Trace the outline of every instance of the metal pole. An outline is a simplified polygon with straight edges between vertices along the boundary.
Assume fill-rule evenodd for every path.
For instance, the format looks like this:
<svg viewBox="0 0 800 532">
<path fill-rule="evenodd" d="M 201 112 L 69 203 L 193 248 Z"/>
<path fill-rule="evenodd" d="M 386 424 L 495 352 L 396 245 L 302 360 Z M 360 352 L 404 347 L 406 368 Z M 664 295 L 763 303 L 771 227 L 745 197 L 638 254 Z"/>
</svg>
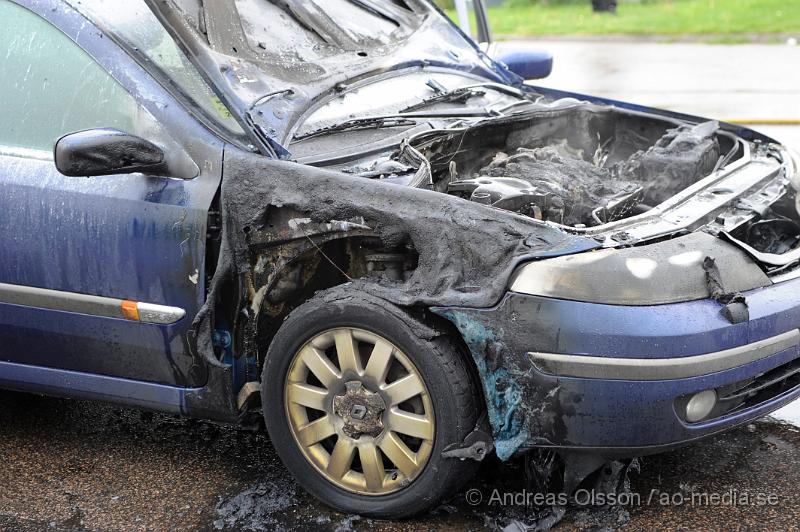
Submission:
<svg viewBox="0 0 800 532">
<path fill-rule="evenodd" d="M 470 17 L 469 0 L 454 0 L 454 2 L 457 14 L 459 26 L 464 33 L 471 37 Z"/>
<path fill-rule="evenodd" d="M 486 10 L 483 0 L 473 0 L 473 9 L 475 13 L 477 32 L 477 41 L 480 43 L 491 43 L 492 40 L 490 27 Z"/>
</svg>

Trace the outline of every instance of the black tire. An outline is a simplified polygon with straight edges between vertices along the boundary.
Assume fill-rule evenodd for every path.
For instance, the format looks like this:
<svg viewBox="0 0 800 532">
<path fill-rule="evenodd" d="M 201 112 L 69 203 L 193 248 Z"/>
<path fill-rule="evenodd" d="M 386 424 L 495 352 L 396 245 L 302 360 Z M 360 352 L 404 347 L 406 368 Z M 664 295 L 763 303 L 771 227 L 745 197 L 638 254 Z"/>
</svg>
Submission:
<svg viewBox="0 0 800 532">
<path fill-rule="evenodd" d="M 284 464 L 303 488 L 326 504 L 340 511 L 378 518 L 402 518 L 426 512 L 457 492 L 463 484 L 472 478 L 479 464 L 472 460 L 446 459 L 441 456 L 442 450 L 453 444 L 460 444 L 475 428 L 483 408 L 483 401 L 463 354 L 456 344 L 443 335 L 430 335 L 431 329 L 399 308 L 381 299 L 344 286 L 323 291 L 293 311 L 286 319 L 270 345 L 262 375 L 261 393 L 266 426 L 274 446 Z M 305 343 L 324 331 L 342 327 L 356 327 L 382 336 L 403 351 L 412 361 L 421 375 L 433 404 L 435 427 L 432 452 L 425 467 L 411 483 L 397 491 L 382 495 L 363 495 L 345 489 L 328 480 L 304 455 L 291 431 L 286 412 L 284 386 L 292 359 Z"/>
</svg>

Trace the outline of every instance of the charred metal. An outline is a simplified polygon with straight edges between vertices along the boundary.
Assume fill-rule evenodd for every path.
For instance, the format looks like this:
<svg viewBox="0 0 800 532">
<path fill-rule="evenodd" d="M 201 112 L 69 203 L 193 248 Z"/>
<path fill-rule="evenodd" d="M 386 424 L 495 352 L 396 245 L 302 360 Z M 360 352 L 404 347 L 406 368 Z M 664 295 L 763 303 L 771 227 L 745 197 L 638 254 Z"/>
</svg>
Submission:
<svg viewBox="0 0 800 532">
<path fill-rule="evenodd" d="M 548 447 L 567 449 L 593 441 L 598 450 L 611 446 L 612 418 L 587 424 L 583 414 L 594 383 L 562 380 L 537 366 L 530 354 L 585 352 L 586 331 L 564 320 L 565 306 L 593 321 L 604 304 L 646 309 L 657 317 L 673 304 L 711 300 L 724 306 L 718 313 L 733 327 L 749 321 L 748 293 L 800 274 L 800 223 L 794 186 L 796 163 L 783 148 L 750 131 L 717 122 L 527 86 L 448 30 L 422 1 L 358 2 L 364 16 L 345 32 L 342 21 L 310 2 L 207 2 L 178 0 L 150 5 L 223 93 L 223 101 L 236 111 L 262 153 L 285 161 L 278 162 L 228 146 L 212 247 L 220 251 L 206 304 L 193 323 L 197 348 L 214 372 L 229 372 L 225 351 L 213 342 L 214 331 L 230 331 L 236 357 L 262 364 L 271 340 L 289 314 L 319 291 L 345 284 L 413 314 L 440 318 L 436 334 L 450 334 L 464 345 L 482 388 L 492 440 L 476 437 L 446 450 L 451 457 L 480 459 L 478 451 L 493 448 L 502 460 L 526 449 Z M 366 20 L 380 31 L 362 32 Z M 632 344 L 656 349 L 635 336 Z M 268 37 L 278 40 L 279 46 L 265 46 Z"/>
<path fill-rule="evenodd" d="M 221 264 L 212 283 L 207 311 L 194 323 L 198 333 L 216 327 L 208 322 L 213 307 L 226 308 L 239 337 L 239 356 L 264 359 L 263 349 L 289 312 L 319 290 L 346 284 L 418 313 L 431 309 L 451 323 L 471 355 L 482 385 L 496 454 L 505 460 L 521 450 L 545 446 L 569 446 L 582 393 L 543 376 L 530 380 L 535 370 L 523 353 L 535 347 L 522 343 L 539 324 L 526 321 L 528 329 L 515 330 L 522 310 L 497 317 L 489 308 L 500 303 L 517 267 L 526 262 L 600 250 L 585 256 L 597 264 L 598 252 L 620 260 L 640 279 L 639 265 L 673 264 L 688 271 L 660 274 L 680 276 L 681 280 L 661 296 L 644 285 L 638 296 L 627 289 L 627 305 L 647 294 L 656 303 L 712 298 L 725 305 L 721 313 L 733 325 L 748 320 L 747 303 L 741 292 L 770 284 L 772 274 L 794 270 L 797 260 L 778 268 L 746 262 L 751 249 L 776 256 L 794 251 L 800 236 L 794 193 L 778 151 L 749 144 L 716 122 L 691 123 L 579 100 L 544 101 L 532 94 L 526 112 L 441 124 L 427 131 L 403 133 L 381 149 L 329 159 L 318 155 L 302 164 L 270 161 L 232 149 L 227 151 L 221 200 L 222 222 Z M 360 125 L 301 137 L 291 146 L 299 155 L 335 137 L 364 134 Z M 665 218 L 690 207 L 689 223 L 666 227 Z M 238 302 L 223 303 L 221 283 L 237 286 Z M 556 352 L 563 351 L 563 338 L 556 337 L 537 348 Z M 585 292 L 575 298 L 616 297 L 607 284 L 595 294 Z M 766 173 L 748 175 L 755 165 Z M 740 189 L 726 189 L 728 179 Z M 458 456 L 472 452 L 466 444 Z"/>
<path fill-rule="evenodd" d="M 527 467 L 540 484 L 560 475 L 567 492 L 606 460 L 652 453 L 699 439 L 768 414 L 800 396 L 800 156 L 755 131 L 716 121 L 529 85 L 464 35 L 430 0 L 319 0 L 141 0 L 115 3 L 80 0 L 13 0 L 0 6 L 38 31 L 10 23 L 8 62 L 23 82 L 9 87 L 28 103 L 35 85 L 52 100 L 40 110 L 59 109 L 62 93 L 47 77 L 70 49 L 79 68 L 62 68 L 73 102 L 94 103 L 74 76 L 93 68 L 95 94 L 119 93 L 117 130 L 106 125 L 106 115 L 75 116 L 75 131 L 43 131 L 39 142 L 3 146 L 6 242 L 13 248 L 0 269 L 6 350 L 0 386 L 109 401 L 269 429 L 273 447 L 306 489 L 340 510 L 378 517 L 405 517 L 434 507 L 454 492 L 492 450 L 502 460 L 534 450 Z M 623 483 L 631 462 L 599 474 L 599 484 Z M 46 51 L 51 65 L 29 78 L 30 69 Z M 16 129 L 49 124 L 31 114 Z M 58 46 L 37 36 L 47 30 Z"/>
</svg>

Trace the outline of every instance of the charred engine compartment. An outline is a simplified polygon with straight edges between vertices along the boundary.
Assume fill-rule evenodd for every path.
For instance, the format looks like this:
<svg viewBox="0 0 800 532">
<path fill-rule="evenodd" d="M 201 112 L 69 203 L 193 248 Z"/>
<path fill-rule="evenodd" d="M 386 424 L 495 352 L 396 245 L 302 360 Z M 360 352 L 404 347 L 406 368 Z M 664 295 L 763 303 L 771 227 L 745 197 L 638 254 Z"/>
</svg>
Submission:
<svg viewBox="0 0 800 532">
<path fill-rule="evenodd" d="M 412 144 L 430 162 L 433 187 L 437 190 L 558 224 L 575 227 L 596 226 L 646 211 L 713 172 L 722 163 L 734 158 L 738 149 L 735 141 L 721 133 L 715 121 L 692 126 L 679 125 L 650 117 L 592 106 L 580 106 L 537 113 L 528 119 L 499 120 L 445 135 L 421 135 Z"/>
<path fill-rule="evenodd" d="M 664 117 L 566 99 L 536 106 L 530 110 L 473 121 L 430 121 L 427 128 L 416 122 L 405 137 L 395 131 L 349 131 L 350 142 L 361 147 L 373 144 L 380 148 L 343 157 L 339 154 L 329 161 L 317 159 L 314 164 L 371 179 L 379 179 L 403 185 L 430 189 L 568 227 L 594 227 L 646 212 L 698 181 L 742 157 L 742 146 L 736 136 L 721 129 L 715 121 L 691 125 Z M 317 139 L 314 146 L 302 146 L 301 152 L 332 144 L 332 139 Z M 395 140 L 391 152 L 380 141 L 381 137 Z"/>
<path fill-rule="evenodd" d="M 788 272 L 798 273 L 800 261 L 800 217 L 798 213 L 797 192 L 791 187 L 779 200 L 765 208 L 749 221 L 729 233 L 723 233 L 723 237 L 740 247 L 759 263 L 770 274 L 780 274 Z"/>
<path fill-rule="evenodd" d="M 531 148 L 527 142 L 521 146 L 509 145 L 509 153 L 498 151 L 490 163 L 478 171 L 475 178 L 449 182 L 447 192 L 462 194 L 470 199 L 564 225 L 597 225 L 620 219 L 631 213 L 641 212 L 669 197 L 711 171 L 719 156 L 719 144 L 713 136 L 714 124 L 710 123 L 691 128 L 685 127 L 670 130 L 647 150 L 639 150 L 626 159 L 609 164 L 608 142 L 586 149 L 572 147 L 566 139 L 558 143 Z"/>
<path fill-rule="evenodd" d="M 416 122 L 407 131 L 373 129 L 346 133 L 357 149 L 329 160 L 320 155 L 314 164 L 361 177 L 414 188 L 425 188 L 598 236 L 607 230 L 603 226 L 655 211 L 698 182 L 722 174 L 754 159 L 777 158 L 764 144 L 748 143 L 714 121 L 691 124 L 667 117 L 568 99 L 533 106 L 530 110 L 475 120 L 432 120 L 425 124 Z M 760 193 L 756 188 L 726 204 L 736 224 L 715 222 L 713 214 L 687 231 L 704 227 L 706 231 L 728 238 L 753 256 L 770 273 L 800 264 L 800 218 L 795 204 L 796 192 L 783 181 L 761 196 L 759 205 L 749 200 Z M 723 196 L 732 191 L 715 186 L 702 194 Z M 316 146 L 342 141 L 336 134 Z"/>
<path fill-rule="evenodd" d="M 448 120 L 410 121 L 405 132 L 397 130 L 398 124 L 385 130 L 347 131 L 347 142 L 356 147 L 347 154 L 331 152 L 329 157 L 318 155 L 309 163 L 372 179 L 378 179 L 406 186 L 426 188 L 568 227 L 595 227 L 646 212 L 688 187 L 741 158 L 744 154 L 741 141 L 714 121 L 689 125 L 676 119 L 569 99 L 543 104 L 531 104 L 532 109 L 476 120 L 452 119 Z M 324 152 L 343 141 L 340 134 L 298 143 L 293 147 L 306 154 Z"/>
<path fill-rule="evenodd" d="M 771 254 L 782 255 L 795 250 L 800 242 L 800 225 L 795 214 L 793 218 L 781 214 L 779 210 L 774 209 L 757 221 L 750 223 L 735 234 L 739 238 L 760 252 Z"/>
</svg>

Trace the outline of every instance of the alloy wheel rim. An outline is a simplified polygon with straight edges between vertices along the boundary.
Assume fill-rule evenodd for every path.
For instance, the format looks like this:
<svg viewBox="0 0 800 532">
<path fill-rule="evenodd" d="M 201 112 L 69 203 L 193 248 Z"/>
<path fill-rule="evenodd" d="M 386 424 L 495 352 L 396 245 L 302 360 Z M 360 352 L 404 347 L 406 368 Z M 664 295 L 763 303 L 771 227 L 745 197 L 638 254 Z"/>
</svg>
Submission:
<svg viewBox="0 0 800 532">
<path fill-rule="evenodd" d="M 405 353 L 380 335 L 362 329 L 346 327 L 327 330 L 313 337 L 293 356 L 284 387 L 284 401 L 289 427 L 302 454 L 329 482 L 349 491 L 366 495 L 384 495 L 405 488 L 418 477 L 430 458 L 435 434 L 434 412 L 429 393 L 420 373 Z"/>
</svg>

